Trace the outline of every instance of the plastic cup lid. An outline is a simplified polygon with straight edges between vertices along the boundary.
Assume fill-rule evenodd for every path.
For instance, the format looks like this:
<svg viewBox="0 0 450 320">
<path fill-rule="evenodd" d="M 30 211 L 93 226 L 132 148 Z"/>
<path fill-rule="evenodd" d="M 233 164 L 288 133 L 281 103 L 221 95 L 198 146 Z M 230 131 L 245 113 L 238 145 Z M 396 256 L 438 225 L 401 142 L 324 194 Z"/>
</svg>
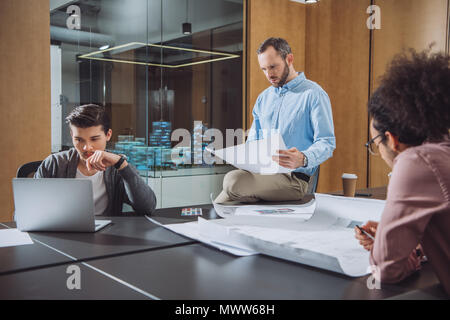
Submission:
<svg viewBox="0 0 450 320">
<path fill-rule="evenodd" d="M 345 179 L 356 179 L 358 178 L 356 174 L 344 173 L 343 172 L 342 178 Z"/>
</svg>

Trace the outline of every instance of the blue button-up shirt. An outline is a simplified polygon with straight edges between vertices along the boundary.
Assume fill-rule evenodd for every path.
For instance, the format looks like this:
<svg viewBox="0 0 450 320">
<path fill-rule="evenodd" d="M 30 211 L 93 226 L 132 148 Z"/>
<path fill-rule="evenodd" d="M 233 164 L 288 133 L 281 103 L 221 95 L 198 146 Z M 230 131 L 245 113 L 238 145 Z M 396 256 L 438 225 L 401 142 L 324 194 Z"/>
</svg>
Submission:
<svg viewBox="0 0 450 320">
<path fill-rule="evenodd" d="M 258 140 L 264 138 L 266 133 L 279 132 L 282 136 L 287 148 L 295 147 L 307 157 L 308 161 L 307 167 L 301 167 L 294 170 L 311 176 L 319 165 L 331 157 L 336 146 L 331 106 L 327 93 L 316 83 L 306 79 L 304 73 L 300 73 L 297 77 L 280 88 L 270 87 L 261 93 L 258 97 L 252 113 L 254 118 L 247 141 Z"/>
</svg>

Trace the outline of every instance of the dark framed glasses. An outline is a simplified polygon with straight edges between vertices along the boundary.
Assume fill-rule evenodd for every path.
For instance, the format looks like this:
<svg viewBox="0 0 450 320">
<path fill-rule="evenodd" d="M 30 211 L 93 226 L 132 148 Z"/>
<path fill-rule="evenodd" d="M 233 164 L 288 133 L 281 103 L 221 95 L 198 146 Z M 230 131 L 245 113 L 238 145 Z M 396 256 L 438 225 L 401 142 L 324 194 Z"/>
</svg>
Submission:
<svg viewBox="0 0 450 320">
<path fill-rule="evenodd" d="M 365 147 L 370 151 L 368 152 L 373 155 L 377 155 L 381 154 L 379 152 L 378 146 L 375 142 L 376 139 L 380 137 L 382 137 L 380 144 L 382 140 L 383 141 L 385 136 L 384 133 L 380 133 L 380 134 L 376 136 L 370 140 L 365 144 Z"/>
</svg>

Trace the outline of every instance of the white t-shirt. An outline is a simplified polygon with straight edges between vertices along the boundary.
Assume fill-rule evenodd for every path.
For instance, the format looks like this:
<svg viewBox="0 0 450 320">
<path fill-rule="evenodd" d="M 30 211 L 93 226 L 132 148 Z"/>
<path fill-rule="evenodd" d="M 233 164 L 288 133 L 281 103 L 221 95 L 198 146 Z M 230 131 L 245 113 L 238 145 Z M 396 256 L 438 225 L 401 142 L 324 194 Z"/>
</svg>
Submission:
<svg viewBox="0 0 450 320">
<path fill-rule="evenodd" d="M 76 178 L 88 179 L 92 181 L 93 189 L 94 207 L 94 211 L 95 215 L 102 215 L 106 209 L 108 205 L 108 197 L 106 192 L 106 188 L 103 177 L 105 172 L 99 171 L 95 174 L 91 176 L 84 176 L 77 168 Z"/>
</svg>

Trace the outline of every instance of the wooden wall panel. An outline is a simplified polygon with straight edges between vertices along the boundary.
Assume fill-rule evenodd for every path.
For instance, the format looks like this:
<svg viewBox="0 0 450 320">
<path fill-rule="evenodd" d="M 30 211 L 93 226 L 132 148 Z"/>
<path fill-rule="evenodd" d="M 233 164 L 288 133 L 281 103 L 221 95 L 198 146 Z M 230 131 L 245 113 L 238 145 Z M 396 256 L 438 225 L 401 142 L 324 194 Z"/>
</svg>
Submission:
<svg viewBox="0 0 450 320">
<path fill-rule="evenodd" d="M 421 0 L 375 0 L 375 4 L 379 6 L 381 10 L 381 29 L 374 30 L 372 47 L 373 49 L 373 71 L 371 77 L 371 93 L 378 87 L 378 80 L 385 72 L 387 64 L 391 61 L 395 54 L 402 52 L 403 49 L 412 48 L 419 50 L 425 49 L 433 42 L 435 42 L 434 51 L 445 51 L 448 39 L 448 0 L 429 0 L 425 1 Z M 390 169 L 380 157 L 376 157 L 370 156 L 369 186 L 373 187 L 382 186 L 388 184 L 388 179 L 387 175 Z"/>
<path fill-rule="evenodd" d="M 0 159 L 0 221 L 12 221 L 13 205 L 13 198 L 11 180 L 15 176 L 17 168 L 22 164 L 27 162 L 44 159 L 51 151 L 51 123 L 50 78 L 50 26 L 49 0 L 0 0 L 0 108 L 1 112 L 0 121 L 0 148 L 2 152 Z"/>
<path fill-rule="evenodd" d="M 318 4 L 307 6 L 306 43 L 306 77 L 316 82 L 327 92 L 331 100 L 337 144 L 333 157 L 321 165 L 320 177 L 318 187 L 318 192 L 327 192 L 342 189 L 341 176 L 343 172 L 354 173 L 358 175 L 357 188 L 363 188 L 367 187 L 367 152 L 364 146 L 368 136 L 367 115 L 367 104 L 369 85 L 369 48 L 370 32 L 366 25 L 367 18 L 366 9 L 370 4 L 370 0 L 322 0 Z"/>
<path fill-rule="evenodd" d="M 450 0 L 447 0 L 447 17 L 446 34 L 446 53 L 449 54 L 450 54 Z"/>
<path fill-rule="evenodd" d="M 270 37 L 280 37 L 286 39 L 291 46 L 294 56 L 294 65 L 297 71 L 303 71 L 305 67 L 305 30 L 306 12 L 305 5 L 289 1 L 271 0 L 248 0 L 247 5 L 247 50 L 246 54 L 247 62 L 247 129 L 249 129 L 253 120 L 252 115 L 253 106 L 259 94 L 270 85 L 260 68 L 257 58 L 256 52 L 261 43 L 266 39 Z"/>
</svg>

